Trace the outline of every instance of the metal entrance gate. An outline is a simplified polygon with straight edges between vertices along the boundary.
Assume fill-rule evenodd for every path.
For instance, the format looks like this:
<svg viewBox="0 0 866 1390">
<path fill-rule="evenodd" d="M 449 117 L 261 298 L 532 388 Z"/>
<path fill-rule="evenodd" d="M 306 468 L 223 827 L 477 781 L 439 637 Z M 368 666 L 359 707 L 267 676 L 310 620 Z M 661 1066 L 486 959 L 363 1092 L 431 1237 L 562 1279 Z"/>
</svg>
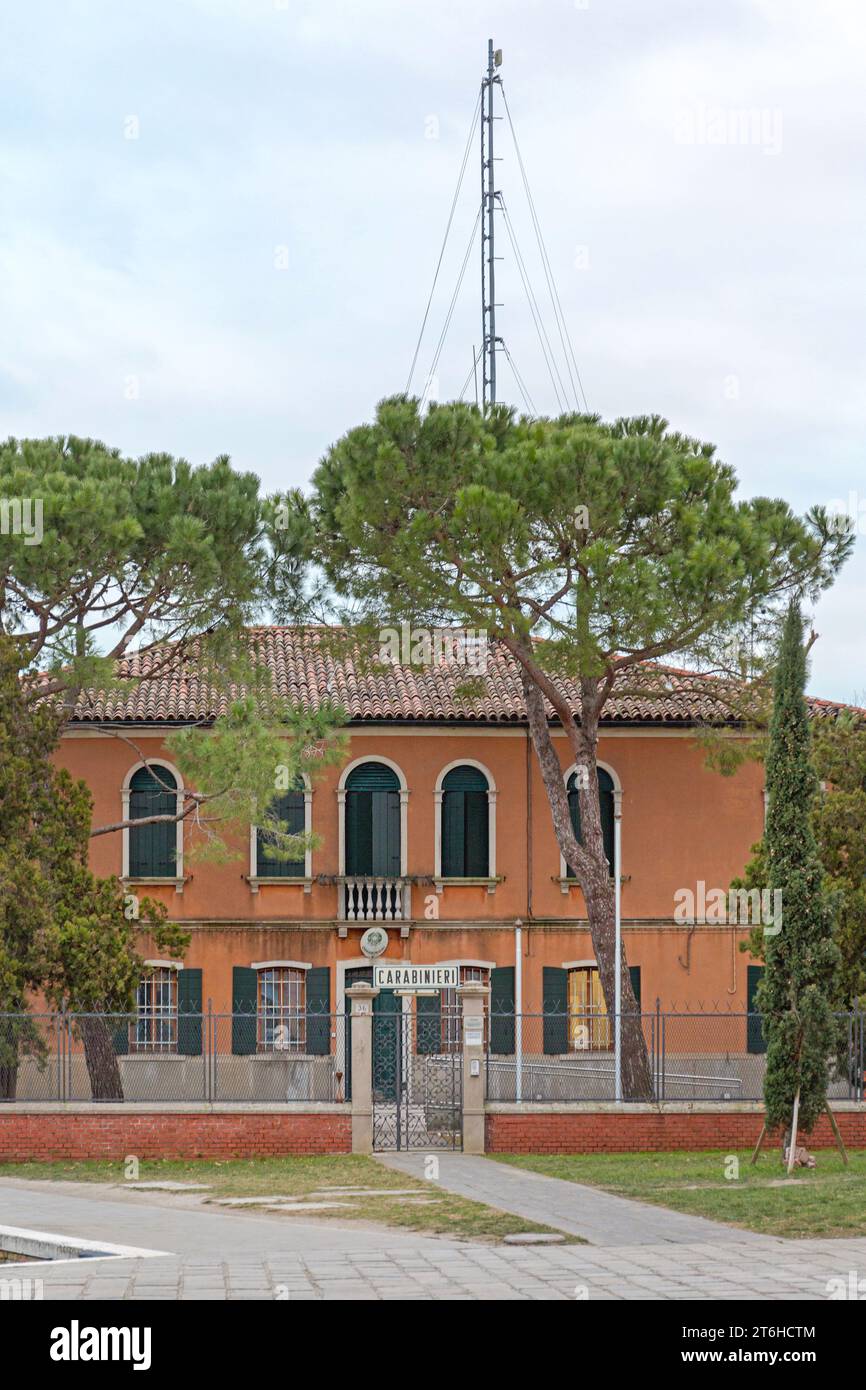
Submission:
<svg viewBox="0 0 866 1390">
<path fill-rule="evenodd" d="M 376 1013 L 373 1017 L 373 1146 L 375 1150 L 462 1149 L 462 1082 L 463 1050 L 458 1038 L 453 1045 L 448 1036 L 443 1037 L 442 1022 L 438 1014 L 433 1018 L 418 1014 L 414 1007 L 408 1011 Z"/>
</svg>

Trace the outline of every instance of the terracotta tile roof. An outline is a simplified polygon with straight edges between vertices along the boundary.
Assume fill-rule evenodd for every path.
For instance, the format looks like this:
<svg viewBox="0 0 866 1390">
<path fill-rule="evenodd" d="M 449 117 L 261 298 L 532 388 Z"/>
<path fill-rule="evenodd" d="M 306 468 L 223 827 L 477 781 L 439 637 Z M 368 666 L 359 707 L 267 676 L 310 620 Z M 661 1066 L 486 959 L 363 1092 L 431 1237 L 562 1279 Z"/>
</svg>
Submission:
<svg viewBox="0 0 866 1390">
<path fill-rule="evenodd" d="M 490 646 L 481 693 L 461 691 L 468 672 L 454 662 L 420 668 L 400 665 L 368 669 L 350 656 L 336 657 L 327 630 L 311 628 L 263 627 L 249 629 L 254 659 L 270 669 L 276 695 L 313 709 L 328 699 L 344 707 L 351 721 L 452 722 L 516 724 L 525 722 L 516 662 L 504 648 Z M 121 661 L 117 676 L 138 680 L 134 688 L 84 692 L 75 709 L 74 723 L 174 724 L 207 721 L 223 713 L 234 691 L 215 690 L 188 656 L 182 661 L 167 658 L 166 649 L 152 648 Z M 715 677 L 651 664 L 621 677 L 604 711 L 603 724 L 646 723 L 669 725 L 713 724 L 738 722 L 725 698 L 725 685 Z M 809 701 L 812 717 L 830 718 L 846 706 L 813 698 Z M 580 704 L 576 683 L 563 678 L 558 684 L 575 708 Z"/>
</svg>

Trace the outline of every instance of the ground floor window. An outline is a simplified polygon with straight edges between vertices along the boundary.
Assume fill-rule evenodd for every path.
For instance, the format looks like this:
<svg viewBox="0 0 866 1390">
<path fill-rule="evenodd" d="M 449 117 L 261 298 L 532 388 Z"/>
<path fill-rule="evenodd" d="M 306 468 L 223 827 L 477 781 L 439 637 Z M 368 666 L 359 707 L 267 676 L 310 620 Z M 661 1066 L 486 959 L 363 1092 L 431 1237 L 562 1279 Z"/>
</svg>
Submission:
<svg viewBox="0 0 866 1390">
<path fill-rule="evenodd" d="M 290 967 L 269 967 L 258 971 L 257 1048 L 259 1052 L 304 1052 L 306 1048 L 306 1024 L 305 971 Z"/>
<path fill-rule="evenodd" d="M 455 989 L 443 989 L 440 996 L 441 1006 L 441 1051 L 450 1053 L 460 1051 L 463 1043 L 462 1001 Z M 477 983 L 489 985 L 489 968 L 477 966 L 460 966 L 460 984 Z M 484 1046 L 487 1047 L 488 1017 L 488 996 L 483 999 L 484 1033 Z"/>
<path fill-rule="evenodd" d="M 165 967 L 158 967 L 148 972 L 139 984 L 136 997 L 137 1018 L 130 1026 L 129 1052 L 177 1052 L 178 1040 L 178 1009 L 177 970 Z"/>
<path fill-rule="evenodd" d="M 597 967 L 592 966 L 569 968 L 567 986 L 568 1018 L 568 1036 L 569 1050 L 606 1050 L 612 1047 L 611 1029 Z"/>
</svg>

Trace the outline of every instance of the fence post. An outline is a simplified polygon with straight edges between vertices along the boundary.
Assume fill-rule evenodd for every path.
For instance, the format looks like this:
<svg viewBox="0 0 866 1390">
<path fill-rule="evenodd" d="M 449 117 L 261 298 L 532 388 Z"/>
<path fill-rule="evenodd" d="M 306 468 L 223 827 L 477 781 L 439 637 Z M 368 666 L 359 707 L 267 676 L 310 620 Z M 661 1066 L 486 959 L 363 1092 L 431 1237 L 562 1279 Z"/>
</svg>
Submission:
<svg viewBox="0 0 866 1390">
<path fill-rule="evenodd" d="M 346 989 L 345 994 L 350 1003 L 351 1023 L 352 1153 L 373 1153 L 372 1061 L 373 1041 L 372 1033 L 373 1017 L 373 1000 L 379 995 L 379 989 L 369 984 L 357 984 Z"/>
<path fill-rule="evenodd" d="M 471 1154 L 483 1154 L 485 1150 L 485 1091 L 484 1060 L 484 1002 L 490 991 L 489 986 L 473 981 L 458 987 L 456 992 L 462 1006 L 463 1042 L 463 1152 Z"/>
<path fill-rule="evenodd" d="M 209 996 L 207 1003 L 207 1013 L 203 1028 L 204 1038 L 203 1046 L 205 1069 L 205 1101 L 213 1102 L 214 1097 L 214 1075 L 216 1039 L 215 1040 L 212 1000 Z"/>
</svg>

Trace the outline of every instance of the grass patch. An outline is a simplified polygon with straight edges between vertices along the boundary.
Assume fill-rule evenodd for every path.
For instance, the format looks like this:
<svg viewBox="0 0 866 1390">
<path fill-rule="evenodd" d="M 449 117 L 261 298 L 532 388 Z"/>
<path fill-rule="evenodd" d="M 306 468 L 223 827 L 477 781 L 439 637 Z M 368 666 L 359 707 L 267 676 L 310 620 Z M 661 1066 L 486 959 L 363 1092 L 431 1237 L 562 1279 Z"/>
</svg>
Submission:
<svg viewBox="0 0 866 1390">
<path fill-rule="evenodd" d="M 314 1157 L 259 1158 L 247 1160 L 141 1160 L 137 1181 L 168 1181 L 210 1183 L 212 1191 L 195 1195 L 203 1198 L 273 1196 L 308 1198 L 331 1187 L 346 1186 L 373 1188 L 385 1195 L 389 1189 L 417 1189 L 431 1204 L 374 1195 L 354 1197 L 335 1193 L 333 1199 L 351 1204 L 330 1212 L 286 1214 L 285 1220 L 333 1219 L 339 1221 L 361 1219 L 409 1231 L 470 1239 L 499 1240 L 510 1234 L 545 1231 L 553 1229 L 450 1193 L 436 1183 L 419 1180 L 391 1170 L 362 1154 Z M 45 1180 L 102 1183 L 124 1183 L 124 1166 L 120 1161 L 40 1162 L 0 1165 L 0 1176 Z"/>
<path fill-rule="evenodd" d="M 816 1170 L 796 1170 L 789 1183 L 776 1146 L 760 1156 L 756 1166 L 751 1167 L 751 1149 L 733 1155 L 738 1161 L 738 1177 L 726 1179 L 732 1155 L 721 1151 L 660 1153 L 548 1155 L 490 1155 L 499 1161 L 546 1175 L 602 1188 L 608 1192 L 766 1234 L 792 1238 L 866 1236 L 866 1150 L 849 1151 L 849 1165 L 846 1169 L 837 1151 L 819 1151 Z"/>
</svg>

